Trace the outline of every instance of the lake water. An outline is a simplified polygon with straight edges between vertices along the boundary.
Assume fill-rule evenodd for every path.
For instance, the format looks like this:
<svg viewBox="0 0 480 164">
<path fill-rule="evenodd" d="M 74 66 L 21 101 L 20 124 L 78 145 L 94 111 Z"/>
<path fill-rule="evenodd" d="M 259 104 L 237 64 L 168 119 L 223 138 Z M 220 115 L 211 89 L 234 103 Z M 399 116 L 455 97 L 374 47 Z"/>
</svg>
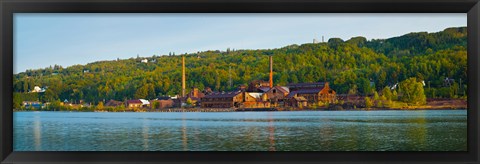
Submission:
<svg viewBox="0 0 480 164">
<path fill-rule="evenodd" d="M 198 112 L 188 113 L 127 113 L 61 112 L 14 112 L 14 151 L 467 151 L 467 110 L 425 110 L 421 111 L 308 111 L 286 112 L 234 112 L 202 113 Z"/>
</svg>

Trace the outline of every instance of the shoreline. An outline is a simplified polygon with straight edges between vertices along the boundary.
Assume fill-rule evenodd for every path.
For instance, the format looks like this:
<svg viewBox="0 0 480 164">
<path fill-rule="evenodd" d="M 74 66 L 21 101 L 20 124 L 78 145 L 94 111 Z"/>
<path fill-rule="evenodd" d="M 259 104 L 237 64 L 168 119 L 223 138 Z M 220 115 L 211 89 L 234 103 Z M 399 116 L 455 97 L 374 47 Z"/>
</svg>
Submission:
<svg viewBox="0 0 480 164">
<path fill-rule="evenodd" d="M 342 110 L 336 109 L 321 108 L 313 109 L 282 109 L 280 110 L 276 108 L 249 108 L 245 109 L 227 108 L 177 108 L 161 109 L 151 110 L 135 111 L 131 110 L 119 111 L 88 111 L 66 110 L 60 110 L 56 111 L 46 110 L 15 110 L 12 112 L 97 112 L 101 113 L 105 112 L 120 113 L 128 112 L 133 113 L 150 112 L 154 113 L 175 112 L 280 112 L 303 111 L 409 111 L 432 110 L 467 110 L 468 108 L 463 107 L 459 108 L 368 108 L 346 109 L 340 109 Z"/>
</svg>

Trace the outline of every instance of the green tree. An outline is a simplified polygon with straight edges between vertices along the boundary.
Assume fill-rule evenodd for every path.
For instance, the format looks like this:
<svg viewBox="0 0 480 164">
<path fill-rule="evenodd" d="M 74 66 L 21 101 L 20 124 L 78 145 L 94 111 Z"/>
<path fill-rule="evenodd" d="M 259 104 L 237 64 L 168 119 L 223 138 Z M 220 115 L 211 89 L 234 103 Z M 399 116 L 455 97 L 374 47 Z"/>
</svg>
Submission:
<svg viewBox="0 0 480 164">
<path fill-rule="evenodd" d="M 425 90 L 426 96 L 450 98 L 465 95 L 467 76 L 467 27 L 446 29 L 437 33 L 415 32 L 393 38 L 368 40 L 363 37 L 355 37 L 345 42 L 338 38 L 329 40 L 329 43 L 292 45 L 272 49 L 252 50 L 231 50 L 229 56 L 223 51 L 205 51 L 187 55 L 187 89 L 194 85 L 200 88 L 209 87 L 216 91 L 228 91 L 242 84 L 247 84 L 253 80 L 268 80 L 268 55 L 274 54 L 274 85 L 284 85 L 280 83 L 298 83 L 328 81 L 337 94 L 344 94 L 371 95 L 375 89 L 382 95 L 380 90 L 390 84 L 405 80 L 411 77 L 416 77 L 427 82 L 430 90 Z M 122 100 L 136 98 L 152 99 L 159 93 L 169 95 L 177 95 L 181 93 L 181 56 L 175 56 L 172 52 L 172 56 L 163 56 L 156 58 L 157 62 L 142 65 L 134 56 L 129 59 L 110 61 L 100 61 L 82 65 L 76 65 L 65 68 L 57 65 L 43 69 L 28 70 L 14 75 L 14 93 L 24 93 L 36 86 L 44 87 L 48 86 L 47 92 L 36 95 L 21 94 L 21 101 L 29 99 L 35 101 L 50 102 L 58 99 L 62 100 L 66 99 L 76 101 L 83 100 L 88 103 L 109 99 Z M 454 79 L 458 84 L 444 88 L 443 81 L 446 77 Z M 391 100 L 396 101 L 397 97 L 392 90 Z M 398 95 L 404 95 L 401 88 L 397 88 Z M 226 85 L 232 76 L 233 86 Z M 369 85 L 370 81 L 374 82 L 375 88 Z M 227 71 L 230 65 L 233 71 Z M 196 55 L 202 58 L 197 60 Z"/>
<path fill-rule="evenodd" d="M 358 90 L 361 94 L 367 96 L 365 95 L 370 95 L 374 90 L 374 89 L 371 85 L 369 80 L 365 78 L 362 77 L 357 80 Z"/>
<path fill-rule="evenodd" d="M 357 94 L 358 90 L 357 85 L 353 85 L 353 87 L 352 87 L 348 90 L 348 94 L 350 95 L 354 95 Z"/>
<path fill-rule="evenodd" d="M 398 94 L 396 90 L 395 89 L 392 93 L 392 97 L 391 100 L 396 101 L 398 100 Z"/>
<path fill-rule="evenodd" d="M 454 82 L 453 85 L 450 86 L 449 91 L 449 97 L 452 98 L 456 98 L 458 97 L 458 93 L 459 87 L 458 83 Z"/>
<path fill-rule="evenodd" d="M 27 80 L 26 79 L 23 83 L 23 92 L 26 92 L 24 93 L 28 92 L 29 88 L 29 85 Z"/>
<path fill-rule="evenodd" d="M 160 103 L 157 101 L 153 101 L 152 106 L 153 109 L 159 109 L 160 107 Z"/>
<path fill-rule="evenodd" d="M 14 93 L 13 96 L 13 108 L 15 109 L 19 109 L 22 105 L 22 99 L 20 93 Z"/>
<path fill-rule="evenodd" d="M 101 101 L 100 101 L 97 106 L 98 111 L 99 110 L 103 110 L 104 108 L 104 103 Z"/>
<path fill-rule="evenodd" d="M 340 38 L 330 38 L 328 41 L 329 46 L 336 48 L 345 42 Z"/>
<path fill-rule="evenodd" d="M 144 86 L 142 87 L 140 87 L 135 93 L 135 99 L 143 99 L 147 97 L 148 93 L 148 87 Z"/>
<path fill-rule="evenodd" d="M 57 93 L 56 93 L 51 89 L 47 89 L 44 94 L 44 101 L 49 102 L 59 99 L 59 97 Z"/>
<path fill-rule="evenodd" d="M 378 92 L 374 91 L 374 99 L 372 99 L 376 101 L 380 99 Z"/>
<path fill-rule="evenodd" d="M 371 108 L 374 104 L 373 100 L 369 97 L 368 96 L 364 98 L 365 102 L 365 107 L 367 108 Z"/>
<path fill-rule="evenodd" d="M 186 104 L 191 107 L 194 106 L 194 101 L 189 97 L 188 99 L 187 97 Z"/>
<path fill-rule="evenodd" d="M 392 100 L 392 93 L 390 89 L 391 88 L 385 87 L 384 87 L 381 92 L 382 93 L 382 97 L 383 95 L 386 99 L 387 100 Z"/>
<path fill-rule="evenodd" d="M 402 92 L 402 96 L 401 100 L 405 102 L 417 105 L 422 105 L 426 104 L 426 98 L 422 82 L 417 81 L 417 79 L 413 77 L 414 78 L 408 78 L 407 80 L 403 81 L 399 84 L 400 87 Z"/>
<path fill-rule="evenodd" d="M 153 85 L 151 84 L 146 84 L 141 87 L 135 92 L 135 96 L 133 96 L 137 99 L 151 99 L 155 98 L 155 90 Z"/>
</svg>

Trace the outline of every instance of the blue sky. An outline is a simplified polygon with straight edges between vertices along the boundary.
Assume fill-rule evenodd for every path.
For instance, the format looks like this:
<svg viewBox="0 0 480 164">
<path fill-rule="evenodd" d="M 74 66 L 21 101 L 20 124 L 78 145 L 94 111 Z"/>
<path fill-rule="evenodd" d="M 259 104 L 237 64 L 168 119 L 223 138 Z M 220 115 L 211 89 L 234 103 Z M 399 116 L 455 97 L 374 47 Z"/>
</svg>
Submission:
<svg viewBox="0 0 480 164">
<path fill-rule="evenodd" d="M 278 48 L 293 44 L 311 43 L 314 38 L 320 39 L 324 36 L 326 42 L 329 38 L 337 37 L 347 40 L 352 37 L 363 36 L 369 39 L 380 39 L 398 36 L 411 32 L 418 32 L 422 31 L 433 32 L 440 31 L 448 27 L 458 27 L 467 25 L 467 15 L 462 13 L 452 14 L 62 14 L 16 13 L 14 17 L 14 73 L 23 72 L 28 69 L 34 69 L 43 68 L 57 64 L 65 67 L 77 64 L 85 64 L 101 60 L 125 59 L 138 56 L 149 57 L 156 55 L 168 55 L 169 51 L 178 54 L 209 50 L 224 50 L 228 48 L 241 49 L 259 49 Z"/>
</svg>

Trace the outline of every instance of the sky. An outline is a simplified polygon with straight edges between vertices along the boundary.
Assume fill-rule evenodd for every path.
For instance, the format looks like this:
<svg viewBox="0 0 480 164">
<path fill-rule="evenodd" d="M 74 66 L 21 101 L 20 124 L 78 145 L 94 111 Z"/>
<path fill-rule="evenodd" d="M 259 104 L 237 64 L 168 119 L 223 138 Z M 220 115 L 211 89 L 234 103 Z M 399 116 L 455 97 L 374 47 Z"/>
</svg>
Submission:
<svg viewBox="0 0 480 164">
<path fill-rule="evenodd" d="M 326 40 L 337 37 L 346 40 L 358 36 L 365 36 L 368 40 L 375 39 L 384 39 L 403 35 L 412 32 L 437 32 L 449 27 L 456 27 L 467 26 L 467 13 L 417 14 L 329 14 L 322 13 L 308 14 L 260 14 L 256 13 L 244 14 L 186 14 L 178 13 L 138 14 L 125 13 L 121 14 L 69 13 L 15 13 L 14 18 L 14 73 L 24 72 L 28 69 L 37 69 L 52 66 L 56 64 L 65 67 L 77 64 L 85 64 L 97 61 L 106 60 L 126 59 L 138 56 L 145 57 L 167 55 L 172 51 L 176 54 L 193 53 L 198 51 L 236 49 L 267 49 L 278 48 L 294 44 L 311 43 L 315 37 L 320 42 L 323 35 Z"/>
</svg>

